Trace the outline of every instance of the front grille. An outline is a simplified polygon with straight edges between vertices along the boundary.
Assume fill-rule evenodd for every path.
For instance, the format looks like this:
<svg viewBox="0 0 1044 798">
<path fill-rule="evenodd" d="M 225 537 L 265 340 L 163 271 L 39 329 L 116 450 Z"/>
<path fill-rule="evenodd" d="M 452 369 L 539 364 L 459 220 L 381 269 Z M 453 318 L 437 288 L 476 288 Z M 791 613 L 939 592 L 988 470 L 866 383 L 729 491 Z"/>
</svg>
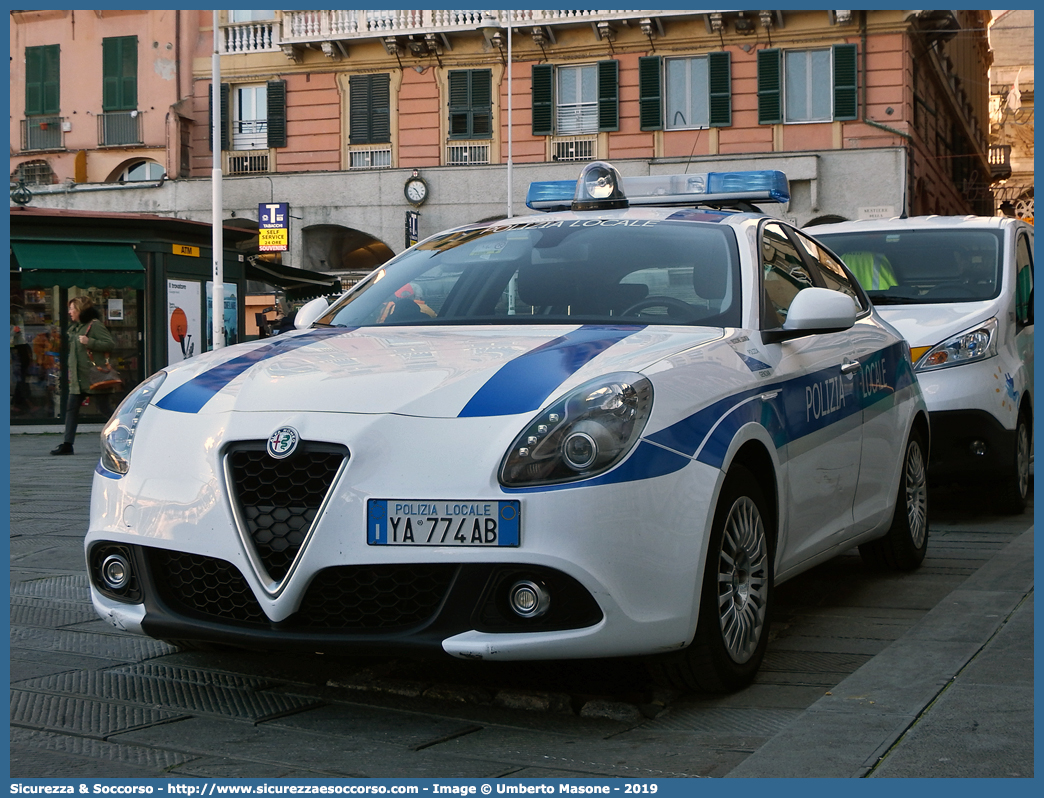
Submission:
<svg viewBox="0 0 1044 798">
<path fill-rule="evenodd" d="M 242 625 L 317 631 L 394 631 L 417 625 L 433 617 L 442 605 L 459 568 L 458 564 L 338 566 L 323 570 L 312 580 L 298 612 L 278 625 L 272 624 L 265 615 L 241 573 L 230 563 L 215 558 L 160 549 L 146 549 L 153 581 L 161 600 L 175 613 L 194 618 Z"/>
<path fill-rule="evenodd" d="M 242 574 L 229 562 L 209 557 L 159 549 L 147 549 L 150 569 L 161 599 L 177 612 L 191 616 L 222 620 L 245 624 L 264 624 L 268 621 Z"/>
<path fill-rule="evenodd" d="M 247 535 L 270 578 L 278 582 L 284 578 L 299 551 L 347 453 L 343 447 L 303 442 L 293 456 L 278 460 L 268 455 L 263 441 L 237 445 L 228 454 L 231 497 L 245 526 Z"/>
<path fill-rule="evenodd" d="M 454 565 L 382 565 L 333 567 L 321 571 L 312 581 L 296 616 L 301 627 L 312 629 L 387 629 L 412 626 L 427 620 L 436 613 L 448 591 L 458 567 Z"/>
</svg>

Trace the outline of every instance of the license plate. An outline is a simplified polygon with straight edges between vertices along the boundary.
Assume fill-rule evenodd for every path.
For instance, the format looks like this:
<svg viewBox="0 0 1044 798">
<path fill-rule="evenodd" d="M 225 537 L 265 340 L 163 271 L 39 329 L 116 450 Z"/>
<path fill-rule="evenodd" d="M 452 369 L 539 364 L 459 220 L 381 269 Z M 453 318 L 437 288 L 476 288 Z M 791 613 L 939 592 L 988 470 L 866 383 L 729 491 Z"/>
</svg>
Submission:
<svg viewBox="0 0 1044 798">
<path fill-rule="evenodd" d="M 460 546 L 481 546 L 485 547 L 518 546 L 520 535 L 520 501 L 432 501 L 369 499 L 367 507 L 367 541 L 369 545 Z"/>
</svg>

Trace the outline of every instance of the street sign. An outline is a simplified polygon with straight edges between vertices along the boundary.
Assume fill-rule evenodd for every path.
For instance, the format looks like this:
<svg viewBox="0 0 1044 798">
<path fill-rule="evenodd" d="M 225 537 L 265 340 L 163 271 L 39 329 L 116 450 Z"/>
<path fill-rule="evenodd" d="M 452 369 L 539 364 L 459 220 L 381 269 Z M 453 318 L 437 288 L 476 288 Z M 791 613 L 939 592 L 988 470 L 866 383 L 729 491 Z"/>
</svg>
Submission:
<svg viewBox="0 0 1044 798">
<path fill-rule="evenodd" d="M 414 210 L 407 210 L 405 220 L 405 245 L 407 249 L 419 242 L 419 212 Z"/>
<path fill-rule="evenodd" d="M 289 208 L 288 203 L 262 203 L 258 207 L 259 230 L 258 228 L 259 252 L 281 252 L 289 250 Z"/>
</svg>

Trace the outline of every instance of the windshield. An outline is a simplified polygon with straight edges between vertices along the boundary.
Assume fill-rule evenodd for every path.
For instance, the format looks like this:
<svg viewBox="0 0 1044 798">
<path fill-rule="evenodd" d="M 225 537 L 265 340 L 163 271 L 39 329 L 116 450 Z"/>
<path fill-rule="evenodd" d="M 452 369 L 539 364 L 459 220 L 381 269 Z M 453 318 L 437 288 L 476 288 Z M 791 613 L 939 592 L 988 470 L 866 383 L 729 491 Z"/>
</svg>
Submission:
<svg viewBox="0 0 1044 798">
<path fill-rule="evenodd" d="M 455 231 L 428 240 L 387 263 L 331 307 L 318 323 L 337 326 L 554 323 L 565 324 L 684 324 L 714 326 L 740 326 L 739 264 L 733 230 L 718 224 L 615 218 L 556 221 L 523 221 Z"/>
<path fill-rule="evenodd" d="M 953 303 L 991 299 L 998 295 L 1000 286 L 999 266 L 1002 243 L 999 233 L 992 231 L 911 229 L 857 233 L 817 233 L 813 227 L 809 232 L 840 256 L 876 305 Z"/>
</svg>

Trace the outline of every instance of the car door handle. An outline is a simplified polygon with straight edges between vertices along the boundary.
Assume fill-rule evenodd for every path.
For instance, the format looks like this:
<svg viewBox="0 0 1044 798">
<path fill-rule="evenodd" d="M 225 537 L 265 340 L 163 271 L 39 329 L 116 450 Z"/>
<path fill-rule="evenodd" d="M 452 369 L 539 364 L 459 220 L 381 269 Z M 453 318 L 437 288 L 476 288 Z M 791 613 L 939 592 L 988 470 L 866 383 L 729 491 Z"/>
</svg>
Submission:
<svg viewBox="0 0 1044 798">
<path fill-rule="evenodd" d="M 857 361 L 845 361 L 841 367 L 841 373 L 847 375 L 857 373 L 861 368 L 861 363 Z"/>
</svg>

